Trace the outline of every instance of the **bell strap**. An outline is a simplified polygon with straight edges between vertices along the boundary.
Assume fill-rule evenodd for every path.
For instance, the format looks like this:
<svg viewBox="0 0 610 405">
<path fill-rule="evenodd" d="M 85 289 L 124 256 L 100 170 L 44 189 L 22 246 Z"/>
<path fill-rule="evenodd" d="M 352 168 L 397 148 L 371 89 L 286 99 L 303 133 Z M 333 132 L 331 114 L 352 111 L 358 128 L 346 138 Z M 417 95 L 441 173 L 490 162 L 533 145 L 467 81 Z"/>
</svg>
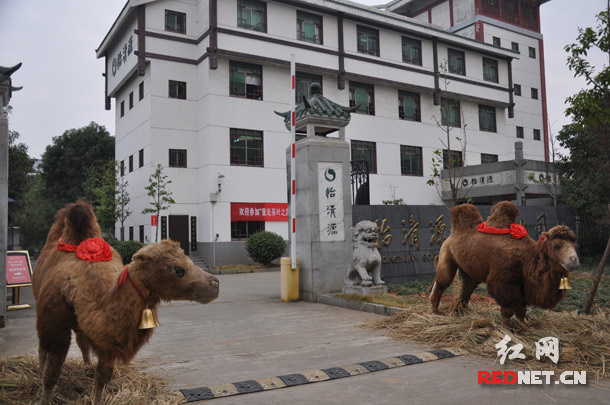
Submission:
<svg viewBox="0 0 610 405">
<path fill-rule="evenodd" d="M 125 266 L 125 268 L 124 272 L 120 275 L 118 283 L 119 287 L 120 286 L 124 284 L 129 280 L 130 283 L 138 294 L 140 298 L 147 308 L 148 306 L 144 297 L 141 291 L 140 290 L 129 276 L 128 273 L 128 266 Z"/>
</svg>

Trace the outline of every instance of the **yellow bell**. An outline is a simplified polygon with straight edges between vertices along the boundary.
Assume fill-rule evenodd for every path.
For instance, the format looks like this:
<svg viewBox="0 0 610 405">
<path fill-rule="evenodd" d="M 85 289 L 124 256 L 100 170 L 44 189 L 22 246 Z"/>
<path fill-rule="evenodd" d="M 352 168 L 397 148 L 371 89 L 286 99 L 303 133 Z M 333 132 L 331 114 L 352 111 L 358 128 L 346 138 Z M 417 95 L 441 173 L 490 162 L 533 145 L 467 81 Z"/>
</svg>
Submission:
<svg viewBox="0 0 610 405">
<path fill-rule="evenodd" d="M 141 321 L 139 327 L 139 329 L 149 329 L 154 328 L 160 326 L 160 324 L 156 318 L 155 314 L 151 309 L 147 308 L 143 311 Z"/>
<path fill-rule="evenodd" d="M 571 287 L 569 283 L 569 279 L 566 277 L 562 277 L 560 281 L 559 289 L 563 290 L 567 290 L 571 289 Z"/>
</svg>

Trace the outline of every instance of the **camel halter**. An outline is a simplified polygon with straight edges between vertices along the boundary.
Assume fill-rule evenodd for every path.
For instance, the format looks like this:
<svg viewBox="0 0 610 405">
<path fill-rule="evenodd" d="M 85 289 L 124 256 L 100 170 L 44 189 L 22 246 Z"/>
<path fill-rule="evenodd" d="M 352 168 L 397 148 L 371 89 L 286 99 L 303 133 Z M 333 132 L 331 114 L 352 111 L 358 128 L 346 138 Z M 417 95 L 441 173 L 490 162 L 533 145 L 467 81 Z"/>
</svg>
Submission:
<svg viewBox="0 0 610 405">
<path fill-rule="evenodd" d="M 139 325 L 139 329 L 151 329 L 160 326 L 160 324 L 157 319 L 155 313 L 149 308 L 145 298 L 140 290 L 129 276 L 128 273 L 128 266 L 126 266 L 124 271 L 119 278 L 118 285 L 120 286 L 124 284 L 129 280 L 130 283 L 135 290 L 138 294 L 140 298 L 145 305 L 145 308 L 142 314 L 142 317 Z"/>
<path fill-rule="evenodd" d="M 524 238 L 527 234 L 526 228 L 521 225 L 517 224 L 511 224 L 509 228 L 496 228 L 488 226 L 485 221 L 479 225 L 477 230 L 482 233 L 495 234 L 510 234 L 513 238 L 518 239 Z"/>
</svg>

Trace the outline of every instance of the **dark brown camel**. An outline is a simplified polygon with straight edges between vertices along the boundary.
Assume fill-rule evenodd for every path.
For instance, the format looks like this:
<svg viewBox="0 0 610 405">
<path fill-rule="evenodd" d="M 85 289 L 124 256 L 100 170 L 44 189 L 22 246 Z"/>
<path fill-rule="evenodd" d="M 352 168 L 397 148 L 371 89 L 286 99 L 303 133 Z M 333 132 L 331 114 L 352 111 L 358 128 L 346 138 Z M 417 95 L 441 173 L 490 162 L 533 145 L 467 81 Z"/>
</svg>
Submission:
<svg viewBox="0 0 610 405">
<path fill-rule="evenodd" d="M 67 206 L 58 214 L 56 223 L 51 229 L 47 240 L 50 244 L 44 247 L 42 267 L 36 267 L 33 287 L 36 298 L 37 329 L 39 338 L 39 355 L 43 372 L 43 391 L 41 404 L 50 404 L 53 400 L 53 389 L 57 382 L 69 348 L 72 329 L 91 348 L 98 358 L 95 386 L 94 403 L 101 403 L 103 389 L 111 377 L 115 361 L 129 362 L 152 335 L 152 329 L 138 329 L 143 311 L 147 307 L 155 311 L 161 300 L 189 300 L 207 304 L 217 297 L 219 284 L 217 279 L 194 265 L 175 242 L 169 241 L 148 245 L 133 256 L 133 261 L 127 266 L 123 266 L 120 256 L 114 251 L 111 261 L 91 262 L 79 259 L 74 252 L 55 251 L 58 245 L 54 240 L 59 232 L 63 242 L 76 245 L 83 241 L 96 235 L 99 227 L 90 206 L 83 203 L 75 203 Z M 125 283 L 119 283 L 120 277 Z"/>
<path fill-rule="evenodd" d="M 563 298 L 566 290 L 559 290 L 560 280 L 579 265 L 575 235 L 566 225 L 559 225 L 544 233 L 538 243 L 529 237 L 515 238 L 508 234 L 492 234 L 479 232 L 477 228 L 483 221 L 476 207 L 472 205 L 466 204 L 451 208 L 452 225 L 451 234 L 443 244 L 436 262 L 436 277 L 430 296 L 433 312 L 437 314 L 441 296 L 444 291 L 452 282 L 459 267 L 463 282 L 460 299 L 456 308 L 466 308 L 472 293 L 479 283 L 485 282 L 489 293 L 501 307 L 501 313 L 505 326 L 509 326 L 509 320 L 514 313 L 520 321 L 524 321 L 527 305 L 533 305 L 546 309 L 554 308 Z M 495 205 L 487 222 L 488 227 L 499 228 L 510 228 L 518 214 L 517 206 L 509 202 L 503 202 Z"/>
</svg>

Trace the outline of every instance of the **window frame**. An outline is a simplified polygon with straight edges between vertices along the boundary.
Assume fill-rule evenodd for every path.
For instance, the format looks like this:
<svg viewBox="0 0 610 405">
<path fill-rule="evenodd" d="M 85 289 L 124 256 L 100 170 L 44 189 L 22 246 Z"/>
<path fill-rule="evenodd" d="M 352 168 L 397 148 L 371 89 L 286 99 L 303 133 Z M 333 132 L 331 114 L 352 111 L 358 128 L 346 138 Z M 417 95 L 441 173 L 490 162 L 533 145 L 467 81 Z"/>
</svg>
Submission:
<svg viewBox="0 0 610 405">
<path fill-rule="evenodd" d="M 230 60 L 229 63 L 229 96 L 257 100 L 263 100 L 263 66 L 261 65 L 253 64 L 245 62 L 239 62 Z M 243 74 L 243 91 L 238 91 L 236 83 L 240 84 L 234 80 L 236 74 Z M 257 79 L 260 83 L 257 85 L 248 84 L 248 77 L 252 78 L 252 80 Z M 248 86 L 252 86 L 249 91 Z"/>
<path fill-rule="evenodd" d="M 129 93 L 129 110 L 133 109 L 134 103 L 134 97 L 133 91 Z"/>
<path fill-rule="evenodd" d="M 316 44 L 323 45 L 323 17 L 324 16 L 300 10 L 297 10 L 297 40 Z M 314 37 L 310 39 L 307 38 L 303 29 L 303 23 L 313 24 L 314 30 Z M 312 21 L 316 19 L 320 22 Z M 316 29 L 319 33 L 315 34 Z"/>
<path fill-rule="evenodd" d="M 139 85 L 139 101 L 141 101 L 144 97 L 144 82 L 142 81 Z"/>
<path fill-rule="evenodd" d="M 441 113 L 441 125 L 450 127 L 461 128 L 461 105 L 460 100 L 441 97 L 440 107 Z M 457 122 L 452 120 L 452 116 L 456 116 Z"/>
<path fill-rule="evenodd" d="M 165 31 L 170 32 L 182 34 L 186 34 L 186 13 L 165 9 Z M 169 20 L 173 15 L 176 19 L 175 27 L 169 24 Z M 180 24 L 180 20 L 182 20 L 183 24 L 181 28 Z"/>
<path fill-rule="evenodd" d="M 422 45 L 421 40 L 416 39 L 408 37 L 402 36 L 402 61 L 405 63 L 421 66 L 423 61 L 422 54 Z M 413 57 L 412 49 L 416 49 L 417 57 Z M 413 45 L 415 46 L 409 46 L 409 44 Z M 412 52 L 408 52 L 409 49 Z"/>
<path fill-rule="evenodd" d="M 267 3 L 262 1 L 254 0 L 237 0 L 237 27 L 253 31 L 267 33 Z M 263 17 L 260 23 L 255 25 L 251 24 L 252 22 L 252 17 L 254 12 L 262 13 Z M 248 8 L 250 11 L 250 24 L 248 24 L 246 19 L 240 17 L 241 13 L 240 10 L 247 10 Z M 260 7 L 260 9 L 255 9 L 256 7 Z"/>
<path fill-rule="evenodd" d="M 517 42 L 511 41 L 511 49 L 516 52 L 518 52 L 520 53 L 519 43 Z"/>
<path fill-rule="evenodd" d="M 349 103 L 350 107 L 354 107 L 359 104 L 362 106 L 355 111 L 357 113 L 375 116 L 375 106 L 374 85 L 359 82 L 351 81 L 350 79 L 349 86 Z M 358 94 L 357 92 L 367 92 L 367 106 L 363 108 L 361 103 L 356 103 L 356 101 Z"/>
<path fill-rule="evenodd" d="M 187 82 L 180 81 L 174 80 L 168 80 L 168 98 L 186 100 L 187 98 Z"/>
<path fill-rule="evenodd" d="M 522 89 L 520 84 L 513 84 L 514 95 L 517 96 L 522 96 Z"/>
<path fill-rule="evenodd" d="M 356 37 L 357 41 L 357 49 L 358 53 L 380 57 L 380 45 L 379 30 L 375 29 L 371 27 L 361 25 L 357 25 L 357 33 Z M 366 38 L 366 47 L 362 46 L 361 47 L 362 39 Z M 373 41 L 373 47 L 369 46 L 371 41 Z"/>
<path fill-rule="evenodd" d="M 357 140 L 352 139 L 350 143 L 351 159 L 353 161 L 366 161 L 369 169 L 369 174 L 377 174 L 376 144 L 376 142 Z"/>
<path fill-rule="evenodd" d="M 265 231 L 265 221 L 231 221 L 231 241 L 240 241 L 245 240 L 256 233 L 260 232 Z M 245 224 L 246 228 L 246 234 L 239 234 L 239 236 L 234 236 L 238 230 L 234 224 L 238 224 L 236 223 L 241 223 Z M 256 231 L 251 231 L 247 229 L 250 225 L 254 226 L 255 224 L 259 226 Z"/>
<path fill-rule="evenodd" d="M 422 147 L 417 146 L 405 145 L 400 145 L 401 174 L 401 175 L 406 176 L 423 177 L 423 154 Z M 418 164 L 418 168 L 414 168 L 413 157 L 407 159 L 406 156 L 415 156 Z M 405 162 L 410 161 L 409 168 L 406 167 Z"/>
<path fill-rule="evenodd" d="M 144 165 L 144 149 L 140 149 L 139 152 L 139 168 L 143 167 Z"/>
<path fill-rule="evenodd" d="M 399 118 L 405 120 L 417 122 L 421 122 L 421 98 L 419 93 L 412 92 L 410 91 L 398 90 L 398 102 Z M 404 102 L 405 97 L 410 99 L 414 101 L 415 105 L 415 116 L 407 116 L 405 107 Z"/>
<path fill-rule="evenodd" d="M 314 74 L 302 72 L 297 71 L 295 77 L 295 101 L 297 105 L 301 103 L 303 94 L 300 84 L 305 82 L 307 85 L 307 93 L 306 97 L 307 99 L 311 96 L 310 92 L 311 84 L 316 83 L 320 84 L 320 94 L 323 94 L 323 90 L 322 85 L 323 76 L 321 75 Z"/>
<path fill-rule="evenodd" d="M 536 48 L 532 47 L 528 47 L 529 58 L 536 59 Z"/>
<path fill-rule="evenodd" d="M 451 154 L 447 149 L 443 149 L 442 153 L 443 161 L 443 169 L 450 169 L 449 165 L 453 162 L 450 161 L 453 160 L 454 165 L 450 168 L 457 168 L 464 167 L 463 153 L 462 151 L 450 150 Z"/>
<path fill-rule="evenodd" d="M 187 153 L 187 149 L 168 149 L 168 167 L 173 168 L 187 168 L 188 166 Z"/>
<path fill-rule="evenodd" d="M 533 140 L 538 141 L 542 140 L 541 139 L 541 133 L 540 129 L 533 129 Z"/>
<path fill-rule="evenodd" d="M 483 80 L 488 82 L 499 83 L 499 72 L 498 61 L 495 59 L 484 57 L 482 58 L 483 66 Z M 491 75 L 490 77 L 490 73 L 494 73 Z"/>
<path fill-rule="evenodd" d="M 230 146 L 230 165 L 233 166 L 260 167 L 264 167 L 264 132 L 262 131 L 239 128 L 229 128 Z M 236 149 L 243 149 L 245 159 L 242 161 L 239 156 Z M 236 143 L 240 141 L 245 141 L 244 146 L 238 148 Z M 258 138 L 256 139 L 247 139 L 243 140 L 237 138 L 244 137 Z M 254 142 L 253 146 L 248 142 Z"/>
<path fill-rule="evenodd" d="M 535 100 L 538 100 L 538 89 L 536 88 L 531 88 L 531 98 Z"/>
<path fill-rule="evenodd" d="M 448 57 L 447 62 L 448 68 L 448 72 L 457 75 L 466 76 L 466 63 L 465 52 L 457 49 L 452 48 L 448 48 Z M 456 61 L 459 65 L 454 65 Z M 451 62 L 454 61 L 454 63 Z"/>
<path fill-rule="evenodd" d="M 501 47 L 501 38 L 497 37 L 493 36 L 495 37 L 492 37 L 492 42 L 493 46 L 500 47 Z"/>
<path fill-rule="evenodd" d="M 139 225 L 139 241 L 143 243 L 144 243 L 145 238 L 144 231 L 144 225 Z"/>
<path fill-rule="evenodd" d="M 128 160 L 128 164 L 129 170 L 128 168 L 129 173 L 133 172 L 134 168 L 133 155 L 130 155 Z"/>
<path fill-rule="evenodd" d="M 491 154 L 481 153 L 481 164 L 496 163 L 500 160 L 498 160 L 498 155 L 496 154 Z"/>
<path fill-rule="evenodd" d="M 524 127 L 520 126 L 516 126 L 516 137 L 520 139 L 524 139 Z"/>
<path fill-rule="evenodd" d="M 120 117 L 123 117 L 125 114 L 125 104 L 123 99 L 120 103 Z"/>
<path fill-rule="evenodd" d="M 496 108 L 492 106 L 483 105 L 479 104 L 478 106 L 479 126 L 480 131 L 488 132 L 497 133 L 497 125 Z M 486 123 L 486 118 L 491 120 L 489 127 Z"/>
</svg>

